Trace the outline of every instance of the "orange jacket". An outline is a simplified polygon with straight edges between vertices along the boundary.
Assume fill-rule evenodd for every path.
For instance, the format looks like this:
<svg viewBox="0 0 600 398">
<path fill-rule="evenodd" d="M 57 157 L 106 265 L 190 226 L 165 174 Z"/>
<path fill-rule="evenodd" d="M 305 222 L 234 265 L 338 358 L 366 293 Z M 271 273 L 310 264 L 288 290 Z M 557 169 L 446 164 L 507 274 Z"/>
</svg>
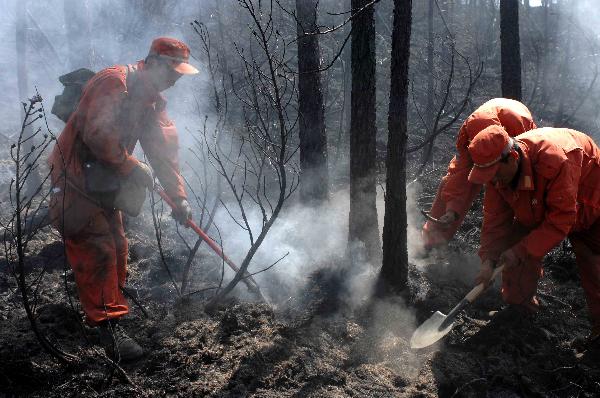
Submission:
<svg viewBox="0 0 600 398">
<path fill-rule="evenodd" d="M 600 215 L 600 150 L 589 136 L 573 130 L 558 128 L 541 128 L 520 135 L 516 137 L 522 152 L 518 181 L 515 191 L 508 186 L 487 184 L 484 201 L 484 218 L 481 236 L 480 256 L 482 260 L 490 259 L 495 260 L 505 248 L 502 243 L 511 233 L 513 222 L 517 222 L 530 230 L 529 234 L 518 243 L 531 257 L 540 259 L 563 240 L 571 232 L 578 232 L 588 229 Z"/>
<path fill-rule="evenodd" d="M 471 190 L 472 184 L 468 182 L 468 176 L 473 164 L 467 149 L 469 144 L 480 131 L 491 125 L 502 126 L 512 138 L 536 127 L 532 115 L 526 106 L 518 101 L 502 98 L 494 98 L 484 103 L 467 118 L 459 130 L 456 144 L 458 153 L 450 163 L 441 194 L 443 199 L 446 203 L 446 210 L 452 210 L 461 215 L 467 210 L 463 208 L 466 202 L 470 203 L 466 198 Z"/>
<path fill-rule="evenodd" d="M 78 192 L 84 190 L 85 184 L 82 166 L 86 152 L 124 176 L 130 173 L 139 162 L 131 153 L 139 141 L 159 180 L 171 198 L 185 198 L 186 196 L 178 162 L 178 137 L 175 126 L 165 112 L 166 100 L 142 79 L 138 71 L 143 70 L 145 64 L 141 61 L 136 65 L 131 66 L 128 78 L 128 66 L 114 66 L 98 72 L 86 85 L 77 109 L 71 116 L 59 137 L 49 159 L 52 170 L 51 177 L 55 193 L 52 198 L 52 212 L 60 228 L 63 215 L 61 209 L 65 208 L 65 231 L 68 235 L 76 232 L 88 222 L 94 215 L 103 210 Z M 65 184 L 64 177 L 65 173 L 69 182 Z"/>
</svg>

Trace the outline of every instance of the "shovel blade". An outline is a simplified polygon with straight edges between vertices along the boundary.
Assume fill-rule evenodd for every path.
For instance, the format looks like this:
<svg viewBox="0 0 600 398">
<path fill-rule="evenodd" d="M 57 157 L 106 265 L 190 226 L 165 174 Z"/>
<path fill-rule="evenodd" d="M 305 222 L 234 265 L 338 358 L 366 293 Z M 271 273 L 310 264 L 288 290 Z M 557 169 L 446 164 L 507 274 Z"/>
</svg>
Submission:
<svg viewBox="0 0 600 398">
<path fill-rule="evenodd" d="M 426 347 L 436 342 L 448 333 L 452 328 L 453 322 L 449 323 L 444 329 L 440 330 L 442 323 L 446 320 L 447 316 L 437 310 L 431 317 L 424 322 L 416 329 L 411 338 L 410 343 L 411 348 L 416 349 Z"/>
</svg>

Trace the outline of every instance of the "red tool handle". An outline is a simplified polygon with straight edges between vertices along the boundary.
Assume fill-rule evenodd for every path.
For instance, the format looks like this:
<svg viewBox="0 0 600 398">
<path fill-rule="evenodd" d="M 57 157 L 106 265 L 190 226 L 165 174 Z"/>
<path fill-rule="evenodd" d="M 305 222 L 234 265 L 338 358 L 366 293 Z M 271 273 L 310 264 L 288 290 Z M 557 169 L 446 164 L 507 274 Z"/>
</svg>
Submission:
<svg viewBox="0 0 600 398">
<path fill-rule="evenodd" d="M 196 224 L 190 219 L 185 224 L 197 233 L 199 237 L 207 243 L 213 251 L 215 251 L 234 271 L 239 272 L 239 267 L 223 253 L 222 248 L 213 240 Z M 177 206 L 175 204 L 167 194 L 162 190 L 157 191 L 162 198 L 172 209 L 176 211 Z"/>
</svg>

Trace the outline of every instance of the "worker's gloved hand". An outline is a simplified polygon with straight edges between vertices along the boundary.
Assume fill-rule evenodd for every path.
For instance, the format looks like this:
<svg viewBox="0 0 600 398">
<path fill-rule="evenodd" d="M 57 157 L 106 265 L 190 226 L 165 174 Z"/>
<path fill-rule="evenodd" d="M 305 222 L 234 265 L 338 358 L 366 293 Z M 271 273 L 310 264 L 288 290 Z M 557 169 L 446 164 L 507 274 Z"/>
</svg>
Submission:
<svg viewBox="0 0 600 398">
<path fill-rule="evenodd" d="M 444 226 L 449 226 L 453 223 L 458 219 L 458 214 L 455 212 L 451 210 L 447 210 L 444 215 L 443 215 L 438 219 L 439 223 L 443 225 Z"/>
<path fill-rule="evenodd" d="M 490 260 L 485 260 L 481 265 L 479 272 L 475 279 L 476 284 L 483 283 L 486 289 L 490 284 L 492 275 L 494 271 L 494 261 Z"/>
<path fill-rule="evenodd" d="M 151 169 L 146 163 L 139 162 L 137 166 L 131 171 L 131 176 L 138 184 L 146 187 L 150 190 L 152 190 L 154 185 L 154 180 Z"/>
<path fill-rule="evenodd" d="M 186 199 L 181 199 L 175 202 L 176 208 L 172 212 L 172 216 L 179 224 L 186 225 L 188 220 L 192 220 L 192 211 L 191 207 Z"/>
<path fill-rule="evenodd" d="M 505 268 L 509 268 L 516 267 L 524 265 L 527 261 L 529 257 L 525 247 L 522 245 L 518 244 L 505 251 L 500 255 L 499 259 L 499 263 L 504 264 Z"/>
</svg>

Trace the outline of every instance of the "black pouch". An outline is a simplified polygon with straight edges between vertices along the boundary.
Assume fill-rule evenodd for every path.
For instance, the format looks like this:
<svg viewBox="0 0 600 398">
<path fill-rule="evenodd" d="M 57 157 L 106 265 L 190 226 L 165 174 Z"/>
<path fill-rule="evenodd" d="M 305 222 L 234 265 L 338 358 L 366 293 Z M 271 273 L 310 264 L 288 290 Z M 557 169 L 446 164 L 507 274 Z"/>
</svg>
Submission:
<svg viewBox="0 0 600 398">
<path fill-rule="evenodd" d="M 105 208 L 110 209 L 114 209 L 114 200 L 121 186 L 120 178 L 115 171 L 108 167 L 97 161 L 89 161 L 84 163 L 83 167 L 85 179 L 85 190 Z"/>
</svg>

